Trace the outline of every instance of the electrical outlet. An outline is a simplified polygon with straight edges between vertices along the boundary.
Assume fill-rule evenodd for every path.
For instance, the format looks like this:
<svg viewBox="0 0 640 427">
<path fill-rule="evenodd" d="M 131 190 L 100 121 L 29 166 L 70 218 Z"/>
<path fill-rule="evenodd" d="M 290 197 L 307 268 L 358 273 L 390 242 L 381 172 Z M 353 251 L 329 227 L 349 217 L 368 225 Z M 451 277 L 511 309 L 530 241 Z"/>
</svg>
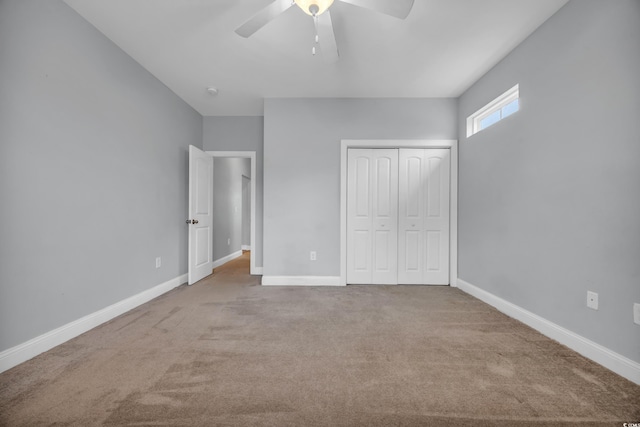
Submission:
<svg viewBox="0 0 640 427">
<path fill-rule="evenodd" d="M 156 257 L 156 268 L 160 268 L 161 266 L 161 257 Z"/>
<path fill-rule="evenodd" d="M 633 307 L 634 323 L 640 325 L 640 303 L 634 303 Z"/>
<path fill-rule="evenodd" d="M 315 251 L 311 251 L 310 254 L 310 260 L 312 261 L 316 261 L 317 259 L 317 255 Z"/>
<path fill-rule="evenodd" d="M 227 242 L 229 246 L 231 244 L 231 240 L 229 237 Z"/>
<path fill-rule="evenodd" d="M 596 310 L 598 310 L 598 294 L 594 292 L 591 291 L 587 291 L 587 307 Z"/>
</svg>

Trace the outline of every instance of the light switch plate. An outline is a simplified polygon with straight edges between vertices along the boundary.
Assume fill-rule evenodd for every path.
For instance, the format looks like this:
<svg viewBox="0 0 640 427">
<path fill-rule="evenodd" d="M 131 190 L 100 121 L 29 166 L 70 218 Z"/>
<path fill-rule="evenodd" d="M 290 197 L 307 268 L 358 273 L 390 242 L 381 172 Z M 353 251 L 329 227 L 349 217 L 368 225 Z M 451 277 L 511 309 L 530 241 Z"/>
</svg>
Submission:
<svg viewBox="0 0 640 427">
<path fill-rule="evenodd" d="M 634 319 L 634 323 L 640 325 L 640 303 L 634 303 L 633 308 Z"/>
</svg>

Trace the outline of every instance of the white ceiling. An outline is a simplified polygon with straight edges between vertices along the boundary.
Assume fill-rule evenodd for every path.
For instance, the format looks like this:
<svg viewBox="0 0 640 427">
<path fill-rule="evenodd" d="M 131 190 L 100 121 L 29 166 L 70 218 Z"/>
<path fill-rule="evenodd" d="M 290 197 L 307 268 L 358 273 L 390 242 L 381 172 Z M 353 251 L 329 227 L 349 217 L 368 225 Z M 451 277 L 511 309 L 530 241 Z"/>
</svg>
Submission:
<svg viewBox="0 0 640 427">
<path fill-rule="evenodd" d="M 209 116 L 262 115 L 264 97 L 457 97 L 567 2 L 567 0 L 417 0 L 406 21 L 337 1 L 330 9 L 341 60 L 332 64 L 324 62 L 320 53 L 314 57 L 311 53 L 315 32 L 312 19 L 294 6 L 246 40 L 233 31 L 272 0 L 64 0 L 74 9 L 202 115 Z M 205 92 L 208 86 L 218 87 L 219 95 L 214 97 Z"/>
</svg>

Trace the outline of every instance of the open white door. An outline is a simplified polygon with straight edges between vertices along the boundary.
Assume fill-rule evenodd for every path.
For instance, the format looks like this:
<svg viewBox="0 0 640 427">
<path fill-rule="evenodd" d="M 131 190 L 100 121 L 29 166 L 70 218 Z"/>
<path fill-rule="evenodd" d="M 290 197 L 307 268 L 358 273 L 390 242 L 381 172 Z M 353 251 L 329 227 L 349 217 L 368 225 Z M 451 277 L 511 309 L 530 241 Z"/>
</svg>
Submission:
<svg viewBox="0 0 640 427">
<path fill-rule="evenodd" d="M 212 273 L 212 233 L 213 157 L 193 146 L 189 146 L 189 218 L 187 222 L 189 229 L 189 241 L 188 260 L 189 264 L 188 281 L 189 286 Z"/>
</svg>

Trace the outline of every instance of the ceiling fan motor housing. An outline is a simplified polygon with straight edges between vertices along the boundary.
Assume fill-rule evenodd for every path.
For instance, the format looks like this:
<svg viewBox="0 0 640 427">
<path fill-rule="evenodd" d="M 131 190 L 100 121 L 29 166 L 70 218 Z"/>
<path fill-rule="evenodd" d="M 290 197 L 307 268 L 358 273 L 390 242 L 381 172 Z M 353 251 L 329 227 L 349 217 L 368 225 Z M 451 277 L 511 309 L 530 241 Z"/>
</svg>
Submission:
<svg viewBox="0 0 640 427">
<path fill-rule="evenodd" d="M 306 13 L 311 16 L 316 16 L 320 15 L 326 11 L 332 4 L 334 0 L 294 0 L 297 5 Z"/>
</svg>

